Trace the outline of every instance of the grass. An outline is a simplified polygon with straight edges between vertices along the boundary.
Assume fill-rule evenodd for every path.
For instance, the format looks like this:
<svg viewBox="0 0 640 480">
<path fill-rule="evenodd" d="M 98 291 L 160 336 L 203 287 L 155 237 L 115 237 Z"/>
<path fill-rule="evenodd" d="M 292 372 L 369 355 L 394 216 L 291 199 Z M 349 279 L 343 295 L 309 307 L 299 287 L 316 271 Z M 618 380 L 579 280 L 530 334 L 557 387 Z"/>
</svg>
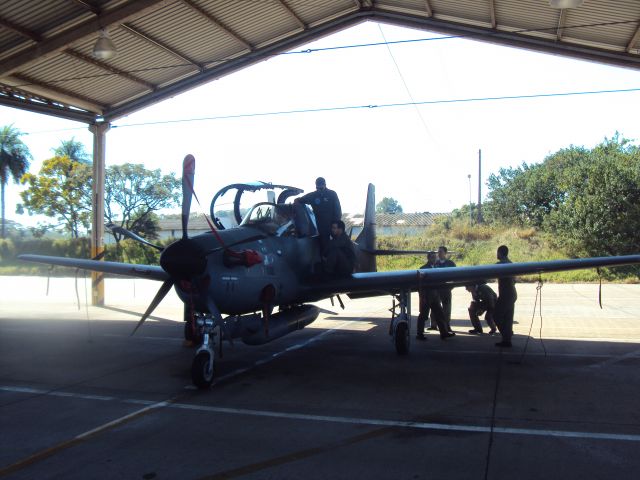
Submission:
<svg viewBox="0 0 640 480">
<path fill-rule="evenodd" d="M 420 250 L 434 250 L 445 244 L 452 253 L 451 257 L 459 266 L 489 264 L 496 263 L 496 250 L 499 245 L 505 244 L 509 246 L 511 260 L 515 262 L 540 261 L 563 259 L 569 257 L 554 247 L 554 239 L 531 228 L 523 229 L 504 227 L 492 227 L 485 225 L 469 225 L 467 221 L 458 221 L 454 220 L 435 224 L 418 235 L 410 236 L 403 235 L 378 237 L 378 249 Z M 75 269 L 56 267 L 52 270 L 49 266 L 22 262 L 8 256 L 3 257 L 0 263 L 0 275 L 32 275 L 75 276 Z M 561 283 L 593 283 L 601 280 L 596 269 L 588 269 L 544 274 L 542 278 L 544 282 Z M 425 257 L 421 255 L 381 256 L 377 259 L 378 271 L 416 269 L 425 263 Z M 611 282 L 640 283 L 638 268 L 621 267 L 609 269 L 601 269 L 602 281 Z M 518 281 L 533 282 L 538 280 L 538 275 L 522 276 Z"/>
</svg>

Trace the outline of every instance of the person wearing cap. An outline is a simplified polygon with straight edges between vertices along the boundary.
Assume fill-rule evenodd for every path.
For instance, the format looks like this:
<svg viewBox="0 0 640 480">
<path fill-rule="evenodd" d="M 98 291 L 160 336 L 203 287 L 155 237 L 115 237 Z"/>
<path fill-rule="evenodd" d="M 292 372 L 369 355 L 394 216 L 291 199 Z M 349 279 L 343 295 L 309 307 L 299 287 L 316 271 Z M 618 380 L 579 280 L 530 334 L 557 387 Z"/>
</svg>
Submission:
<svg viewBox="0 0 640 480">
<path fill-rule="evenodd" d="M 331 226 L 333 222 L 340 221 L 342 217 L 341 205 L 338 196 L 335 191 L 331 190 L 326 187 L 326 180 L 322 177 L 318 177 L 315 182 L 316 190 L 295 199 L 296 203 L 307 204 L 311 206 L 316 220 L 316 224 L 320 240 L 321 252 L 323 255 L 329 243 L 331 232 Z"/>
</svg>

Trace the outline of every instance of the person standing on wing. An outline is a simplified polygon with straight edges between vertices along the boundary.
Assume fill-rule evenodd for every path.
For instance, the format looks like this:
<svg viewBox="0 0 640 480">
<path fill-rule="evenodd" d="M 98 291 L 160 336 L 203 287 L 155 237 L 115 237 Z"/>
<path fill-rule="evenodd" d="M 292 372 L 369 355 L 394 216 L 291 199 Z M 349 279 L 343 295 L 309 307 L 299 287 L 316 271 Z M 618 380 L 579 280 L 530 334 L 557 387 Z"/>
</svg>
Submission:
<svg viewBox="0 0 640 480">
<path fill-rule="evenodd" d="M 342 215 L 340 202 L 336 192 L 327 188 L 325 178 L 319 177 L 315 180 L 316 190 L 293 200 L 297 203 L 307 204 L 311 206 L 315 217 L 320 241 L 321 255 L 324 255 L 330 239 L 332 222 L 341 221 Z"/>
</svg>

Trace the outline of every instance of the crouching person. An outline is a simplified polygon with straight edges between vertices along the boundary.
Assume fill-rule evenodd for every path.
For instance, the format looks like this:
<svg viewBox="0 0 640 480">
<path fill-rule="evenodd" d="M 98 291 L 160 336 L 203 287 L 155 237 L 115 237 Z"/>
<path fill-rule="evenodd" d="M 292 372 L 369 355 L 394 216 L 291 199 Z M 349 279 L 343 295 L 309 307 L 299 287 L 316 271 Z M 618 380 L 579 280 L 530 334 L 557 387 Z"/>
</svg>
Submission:
<svg viewBox="0 0 640 480">
<path fill-rule="evenodd" d="M 485 313 L 485 319 L 490 329 L 489 335 L 496 333 L 496 325 L 494 319 L 494 315 L 497 298 L 496 294 L 486 283 L 482 283 L 467 285 L 466 288 L 472 295 L 472 300 L 468 309 L 470 319 L 474 328 L 468 331 L 471 334 L 480 334 L 484 332 L 479 317 Z"/>
<path fill-rule="evenodd" d="M 347 276 L 354 272 L 356 265 L 356 255 L 353 243 L 347 234 L 345 234 L 345 225 L 343 221 L 339 220 L 331 223 L 331 239 L 324 254 L 324 267 L 325 273 L 335 276 Z"/>
</svg>

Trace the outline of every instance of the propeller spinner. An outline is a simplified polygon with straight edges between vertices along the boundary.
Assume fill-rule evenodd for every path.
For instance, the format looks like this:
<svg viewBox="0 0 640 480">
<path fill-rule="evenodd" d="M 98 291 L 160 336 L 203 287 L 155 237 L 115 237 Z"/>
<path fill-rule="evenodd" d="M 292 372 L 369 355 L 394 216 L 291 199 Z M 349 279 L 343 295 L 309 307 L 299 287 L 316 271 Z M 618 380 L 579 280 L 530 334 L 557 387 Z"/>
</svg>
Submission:
<svg viewBox="0 0 640 480">
<path fill-rule="evenodd" d="M 194 156 L 190 154 L 185 156 L 183 163 L 182 192 L 182 238 L 166 247 L 161 253 L 160 262 L 161 267 L 172 277 L 164 282 L 134 330 L 133 334 L 152 313 L 157 306 L 176 283 L 178 281 L 185 281 L 198 285 L 194 280 L 205 272 L 207 263 L 206 257 L 208 253 L 200 245 L 197 241 L 188 238 L 188 223 L 192 198 L 194 194 L 195 162 Z M 210 307 L 211 313 L 215 315 L 221 315 L 212 300 L 208 299 L 207 303 Z M 201 294 L 206 295 L 206 290 Z"/>
</svg>

